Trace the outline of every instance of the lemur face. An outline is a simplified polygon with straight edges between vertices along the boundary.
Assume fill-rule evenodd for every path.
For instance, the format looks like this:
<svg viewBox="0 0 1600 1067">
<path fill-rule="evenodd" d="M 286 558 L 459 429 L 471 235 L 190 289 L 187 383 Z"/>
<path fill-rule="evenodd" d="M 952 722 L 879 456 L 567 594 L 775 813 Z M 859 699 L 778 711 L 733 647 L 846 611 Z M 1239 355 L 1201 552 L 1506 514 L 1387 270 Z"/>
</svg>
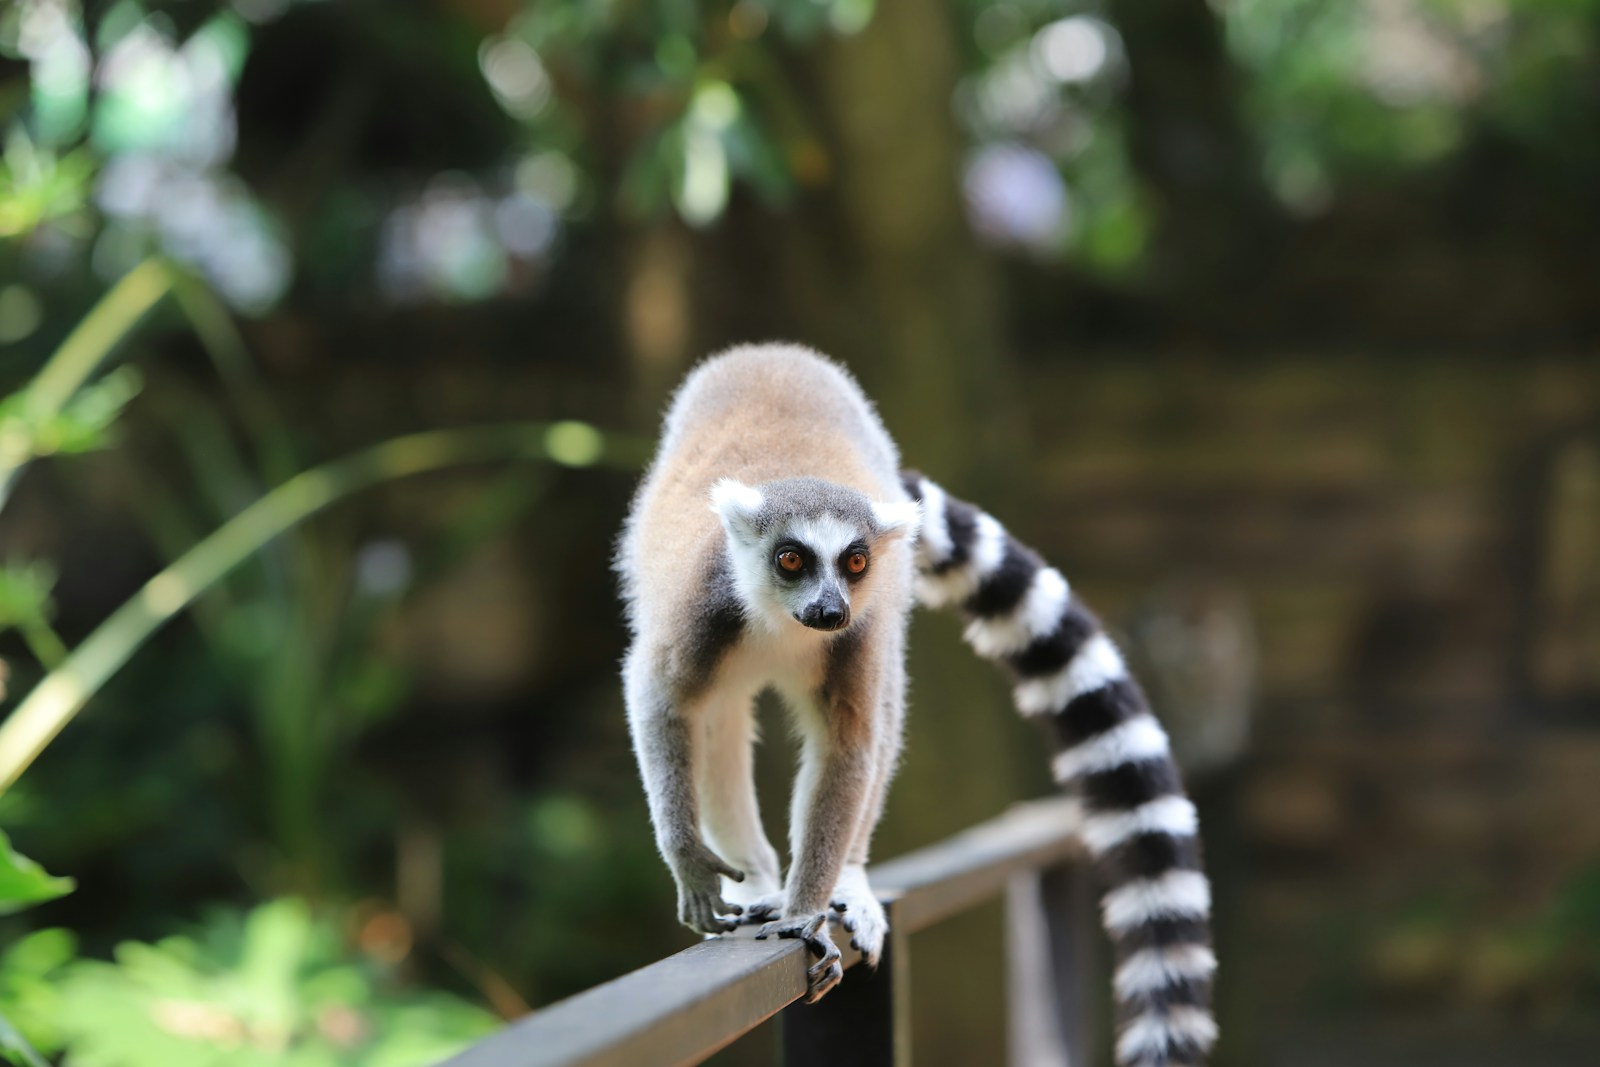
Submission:
<svg viewBox="0 0 1600 1067">
<path fill-rule="evenodd" d="M 749 616 L 762 621 L 775 630 L 795 624 L 823 632 L 841 631 L 862 615 L 871 593 L 874 556 L 896 537 L 915 532 L 920 514 L 915 502 L 876 502 L 856 490 L 817 479 L 799 478 L 770 482 L 754 488 L 728 478 L 721 481 L 712 490 L 712 507 L 722 519 L 727 538 L 735 586 Z"/>
</svg>

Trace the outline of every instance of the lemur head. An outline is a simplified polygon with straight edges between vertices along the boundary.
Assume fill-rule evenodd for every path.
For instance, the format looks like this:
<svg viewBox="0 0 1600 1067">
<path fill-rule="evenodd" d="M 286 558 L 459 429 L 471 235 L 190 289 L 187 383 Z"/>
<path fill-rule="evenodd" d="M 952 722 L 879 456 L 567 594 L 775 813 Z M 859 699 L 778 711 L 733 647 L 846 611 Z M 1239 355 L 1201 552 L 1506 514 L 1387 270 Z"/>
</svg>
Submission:
<svg viewBox="0 0 1600 1067">
<path fill-rule="evenodd" d="M 871 594 L 875 555 L 897 537 L 914 536 L 920 522 L 920 506 L 914 501 L 875 501 L 857 490 L 816 478 L 805 477 L 777 480 L 752 487 L 733 479 L 722 479 L 711 488 L 711 505 L 724 525 L 735 587 L 748 615 L 776 629 L 795 622 L 818 631 L 840 631 L 861 615 Z"/>
</svg>

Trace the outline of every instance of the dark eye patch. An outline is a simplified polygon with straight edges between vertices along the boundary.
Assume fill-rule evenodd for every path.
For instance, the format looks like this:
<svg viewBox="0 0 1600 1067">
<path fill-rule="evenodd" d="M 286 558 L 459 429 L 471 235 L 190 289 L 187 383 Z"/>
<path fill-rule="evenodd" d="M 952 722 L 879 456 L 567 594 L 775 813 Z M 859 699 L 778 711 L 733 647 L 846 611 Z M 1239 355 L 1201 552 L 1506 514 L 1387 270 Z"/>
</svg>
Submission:
<svg viewBox="0 0 1600 1067">
<path fill-rule="evenodd" d="M 784 542 L 775 547 L 772 558 L 774 569 L 780 577 L 792 579 L 802 576 L 812 569 L 813 556 L 804 546 L 793 542 Z M 797 557 L 798 565 L 794 564 Z"/>
</svg>

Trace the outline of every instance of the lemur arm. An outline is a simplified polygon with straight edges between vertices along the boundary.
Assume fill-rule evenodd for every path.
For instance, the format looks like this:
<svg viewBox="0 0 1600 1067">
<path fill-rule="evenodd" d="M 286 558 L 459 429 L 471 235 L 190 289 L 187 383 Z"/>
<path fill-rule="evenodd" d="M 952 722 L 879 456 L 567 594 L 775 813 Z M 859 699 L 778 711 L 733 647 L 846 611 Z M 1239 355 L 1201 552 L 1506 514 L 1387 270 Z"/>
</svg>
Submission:
<svg viewBox="0 0 1600 1067">
<path fill-rule="evenodd" d="M 860 630 L 837 640 L 829 650 L 823 683 L 813 697 L 794 709 L 804 737 L 802 763 L 795 784 L 790 822 L 792 863 L 785 887 L 784 916 L 766 925 L 757 936 L 803 937 L 819 959 L 808 971 L 808 1003 L 820 998 L 842 979 L 841 957 L 828 932 L 826 917 L 837 895 L 842 872 L 871 809 L 879 736 L 890 725 L 882 718 L 885 644 Z M 876 961 L 877 947 L 872 945 L 869 956 Z"/>
<path fill-rule="evenodd" d="M 694 777 L 695 757 L 691 720 L 694 709 L 670 698 L 670 690 L 642 657 L 631 658 L 625 668 L 625 695 L 631 736 L 645 789 L 657 845 L 673 876 L 677 889 L 679 922 L 701 933 L 719 933 L 733 930 L 736 923 L 722 916 L 737 915 L 741 909 L 721 899 L 719 874 L 741 882 L 745 874 L 725 862 L 706 845 L 700 830 Z"/>
</svg>

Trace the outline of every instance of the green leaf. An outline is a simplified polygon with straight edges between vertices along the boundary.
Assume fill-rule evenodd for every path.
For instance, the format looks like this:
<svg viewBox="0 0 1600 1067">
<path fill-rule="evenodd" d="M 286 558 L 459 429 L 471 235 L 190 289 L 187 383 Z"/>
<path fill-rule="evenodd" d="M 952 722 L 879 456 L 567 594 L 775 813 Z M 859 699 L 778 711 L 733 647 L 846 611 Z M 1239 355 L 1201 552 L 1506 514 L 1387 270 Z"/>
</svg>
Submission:
<svg viewBox="0 0 1600 1067">
<path fill-rule="evenodd" d="M 31 561 L 26 563 L 8 563 L 0 567 L 0 631 L 13 627 L 22 627 L 48 619 L 52 613 L 50 592 L 57 578 L 53 569 L 47 562 Z"/>
<path fill-rule="evenodd" d="M 0 434 L 5 436 L 5 451 L 23 461 L 36 456 L 81 453 L 106 447 L 110 443 L 113 425 L 126 405 L 136 396 L 142 385 L 142 377 L 134 367 L 124 366 L 81 388 L 60 409 L 41 418 L 29 412 L 34 400 L 26 389 L 0 399 Z"/>
<path fill-rule="evenodd" d="M 0 978 L 15 979 L 19 977 L 42 978 L 76 958 L 76 937 L 65 928 L 53 927 L 32 932 L 18 939 L 0 955 Z"/>
<path fill-rule="evenodd" d="M 62 1043 L 59 1022 L 62 1014 L 60 991 L 56 984 L 64 969 L 76 960 L 76 940 L 70 931 L 60 928 L 47 928 L 24 935 L 0 954 L 0 1009 L 9 1025 L 34 1052 L 48 1056 L 60 1051 Z M 12 1062 L 33 1063 L 14 1041 L 0 1035 L 0 1062 L 5 1062 L 9 1052 Z"/>
<path fill-rule="evenodd" d="M 35 862 L 20 855 L 13 850 L 6 835 L 0 830 L 0 914 L 9 914 L 30 905 L 56 898 L 73 890 L 74 882 L 69 878 L 50 876 Z"/>
<path fill-rule="evenodd" d="M 0 1014 L 0 1053 L 4 1054 L 14 1063 L 19 1061 L 29 1067 L 48 1067 L 47 1063 L 22 1035 L 4 1016 Z"/>
<path fill-rule="evenodd" d="M 36 147 L 20 123 L 11 127 L 0 159 L 0 238 L 19 236 L 30 232 L 44 222 L 77 212 L 86 204 L 96 164 L 86 152 L 78 150 L 59 157 L 47 149 Z"/>
<path fill-rule="evenodd" d="M 98 381 L 84 387 L 71 399 L 59 414 L 35 430 L 35 450 L 37 454 L 66 454 L 81 453 L 105 447 L 109 442 L 112 425 L 127 404 L 140 391 L 142 379 L 136 368 L 124 366 L 110 372 Z"/>
</svg>

